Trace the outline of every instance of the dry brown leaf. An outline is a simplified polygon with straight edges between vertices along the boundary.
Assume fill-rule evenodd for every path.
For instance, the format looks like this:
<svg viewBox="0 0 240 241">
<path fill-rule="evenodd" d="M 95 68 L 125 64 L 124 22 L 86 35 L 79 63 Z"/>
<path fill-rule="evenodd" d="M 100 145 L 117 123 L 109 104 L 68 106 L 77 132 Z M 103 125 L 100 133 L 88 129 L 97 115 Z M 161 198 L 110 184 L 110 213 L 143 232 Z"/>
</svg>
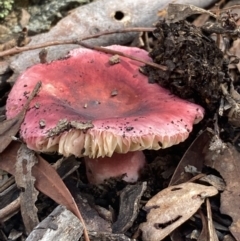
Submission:
<svg viewBox="0 0 240 241">
<path fill-rule="evenodd" d="M 54 168 L 40 156 L 38 156 L 38 162 L 34 167 L 32 170 L 33 175 L 36 179 L 36 181 L 35 185 L 37 189 L 52 199 L 59 204 L 60 204 L 67 207 L 66 208 L 72 212 L 78 217 L 79 217 L 79 211 L 75 202 L 71 194 L 62 180 Z"/>
<path fill-rule="evenodd" d="M 143 241 L 160 241 L 168 235 L 180 225 L 190 218 L 199 208 L 204 201 L 206 197 L 215 196 L 218 192 L 216 188 L 193 183 L 185 183 L 178 185 L 169 187 L 160 192 L 148 201 L 145 208 L 148 213 L 147 218 L 147 222 L 141 224 L 139 228 L 141 229 L 142 233 L 142 237 Z"/>
<path fill-rule="evenodd" d="M 0 123 L 0 153 L 10 144 L 12 140 L 12 136 L 15 136 L 19 130 L 21 124 L 24 118 L 26 110 L 27 110 L 31 101 L 38 92 L 41 86 L 41 82 L 38 82 L 34 88 L 28 99 L 28 100 L 24 106 L 21 111 L 17 116 L 12 119 L 6 120 Z"/>
<path fill-rule="evenodd" d="M 185 167 L 188 166 L 194 166 L 200 173 L 202 170 L 204 158 L 203 160 L 203 154 L 208 146 L 211 140 L 212 135 L 209 131 L 204 131 L 196 138 L 185 153 L 178 165 L 173 175 L 169 184 L 169 186 L 174 185 L 176 185 L 188 181 L 193 177 L 191 173 L 189 173 L 185 172 Z"/>
<path fill-rule="evenodd" d="M 220 173 L 224 180 L 226 184 L 226 188 L 221 195 L 221 213 L 231 216 L 233 221 L 231 227 L 230 225 L 230 230 L 234 237 L 238 240 L 240 240 L 240 212 L 235 210 L 240 210 L 240 190 L 239 186 L 240 180 L 240 164 L 239 160 L 240 158 L 240 154 L 231 144 L 227 144 L 227 149 L 226 147 L 222 152 L 217 154 L 215 151 L 209 151 L 206 157 L 205 164 L 215 169 Z"/>
<path fill-rule="evenodd" d="M 38 211 L 35 205 L 37 198 L 39 192 L 34 188 L 35 181 L 35 177 L 32 176 L 32 169 L 38 161 L 38 157 L 37 159 L 35 152 L 27 148 L 23 143 L 18 151 L 16 166 L 15 179 L 17 186 L 21 189 L 20 195 L 20 199 L 21 213 L 24 224 L 27 234 L 28 234 L 37 226 L 39 222 L 37 214 Z"/>
</svg>

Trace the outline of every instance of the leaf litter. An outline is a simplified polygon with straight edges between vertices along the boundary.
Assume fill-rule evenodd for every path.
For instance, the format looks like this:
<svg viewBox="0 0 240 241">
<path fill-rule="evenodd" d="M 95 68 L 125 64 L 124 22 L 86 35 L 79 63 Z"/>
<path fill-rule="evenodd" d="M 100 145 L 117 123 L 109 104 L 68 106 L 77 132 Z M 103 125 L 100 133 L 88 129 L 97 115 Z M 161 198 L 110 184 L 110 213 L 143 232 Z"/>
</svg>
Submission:
<svg viewBox="0 0 240 241">
<path fill-rule="evenodd" d="M 21 209 L 23 209 L 23 215 L 26 222 L 25 224 L 28 231 L 33 228 L 32 224 L 37 224 L 37 219 L 36 214 L 34 210 L 36 211 L 35 206 L 36 197 L 37 193 L 34 189 L 33 184 L 40 191 L 46 195 L 54 200 L 55 202 L 64 206 L 73 213 L 84 223 L 78 208 L 71 194 L 58 174 L 54 168 L 40 156 L 36 154 L 25 146 L 25 150 L 20 147 L 20 151 L 18 151 L 19 143 L 13 142 L 4 152 L 0 153 L 0 169 L 4 170 L 16 177 L 16 182 L 21 186 L 19 187 L 25 189 L 21 191 L 27 193 L 20 196 L 24 199 L 21 202 Z M 24 166 L 24 174 L 22 165 L 27 161 L 26 166 Z M 29 223 L 29 218 L 34 220 Z M 24 152 L 28 152 L 27 156 Z M 85 238 L 89 235 L 85 234 Z"/>
<path fill-rule="evenodd" d="M 169 187 L 160 192 L 150 199 L 145 206 L 145 210 L 147 211 L 147 221 L 139 226 L 142 232 L 142 237 L 144 241 L 156 241 L 161 240 L 168 235 L 174 230 L 196 213 L 199 208 L 204 201 L 206 197 L 210 197 L 216 195 L 218 192 L 216 188 L 198 184 L 192 183 L 185 183 Z"/>
<path fill-rule="evenodd" d="M 235 211 L 239 209 L 240 197 L 240 192 L 239 185 L 240 179 L 239 172 L 240 174 L 239 152 L 229 143 L 228 146 L 222 153 L 217 155 L 217 159 L 215 156 L 214 151 L 209 152 L 206 156 L 205 164 L 215 169 L 220 173 L 224 180 L 226 185 L 225 189 L 221 195 L 221 203 L 220 207 L 221 213 L 229 215 L 233 220 L 231 226 L 229 227 L 232 233 L 237 240 L 240 240 L 240 225 L 239 227 L 240 219 L 239 212 Z"/>
<path fill-rule="evenodd" d="M 159 84 L 166 86 L 176 94 L 184 98 L 190 98 L 196 102 L 202 104 L 207 110 L 206 117 L 207 122 L 201 125 L 204 128 L 209 125 L 213 130 L 214 136 L 209 135 L 209 133 L 201 134 L 185 153 L 172 179 L 174 184 L 181 182 L 179 190 L 172 191 L 175 186 L 164 189 L 157 194 L 150 193 L 148 189 L 142 197 L 143 201 L 148 195 L 148 199 L 155 195 L 157 206 L 151 205 L 152 209 L 161 210 L 162 207 L 157 204 L 163 200 L 173 203 L 168 213 L 165 208 L 159 216 L 160 221 L 156 221 L 157 227 L 152 225 L 151 214 L 151 209 L 148 210 L 148 205 L 151 200 L 147 202 L 146 208 L 149 212 L 147 216 L 150 221 L 144 222 L 140 225 L 144 238 L 149 229 L 154 228 L 154 232 L 149 234 L 155 236 L 169 234 L 168 228 L 177 227 L 179 220 L 184 222 L 197 212 L 206 197 L 211 194 L 206 193 L 206 196 L 198 192 L 200 187 L 205 190 L 213 190 L 217 193 L 217 188 L 187 182 L 190 178 L 205 172 L 206 165 L 218 171 L 219 180 L 224 180 L 225 185 L 218 185 L 216 180 L 199 180 L 198 182 L 212 183 L 220 190 L 224 190 L 221 196 L 221 212 L 234 218 L 230 230 L 235 238 L 239 240 L 239 230 L 238 223 L 240 218 L 235 209 L 239 207 L 237 181 L 238 166 L 236 161 L 240 154 L 235 149 L 238 137 L 233 140 L 232 135 L 239 131 L 234 126 L 239 127 L 239 104 L 238 87 L 236 83 L 232 81 L 232 77 L 227 70 L 228 63 L 224 60 L 223 53 L 215 46 L 215 42 L 210 38 L 210 33 L 217 32 L 219 38 L 219 33 L 225 35 L 232 40 L 232 37 L 236 37 L 236 33 L 232 13 L 226 13 L 225 19 L 220 17 L 221 26 L 217 25 L 211 26 L 207 24 L 200 29 L 193 26 L 184 20 L 174 23 L 160 21 L 154 33 L 159 42 L 156 49 L 152 51 L 151 55 L 155 58 L 155 62 L 160 64 L 166 67 L 165 71 L 151 69 L 152 67 L 146 67 L 146 72 L 150 73 L 150 81 L 159 81 Z M 205 223 L 199 240 L 207 240 L 208 236 L 212 240 L 217 240 L 212 221 Z M 185 9 L 181 17 L 186 14 L 183 19 L 193 13 L 206 13 L 206 11 L 194 8 L 188 5 L 184 6 L 175 6 L 175 14 L 179 8 Z M 46 162 L 38 157 L 38 163 L 45 162 L 36 172 L 40 172 L 42 177 L 49 178 L 53 172 L 51 168 L 47 167 L 47 174 L 44 174 Z M 1 163 L 2 169 L 14 174 L 15 168 L 8 162 L 2 163 L 2 158 L 7 149 L 0 155 Z M 191 213 L 181 213 L 181 207 L 185 205 L 189 208 L 188 203 L 192 198 L 191 192 L 196 192 L 196 196 L 190 209 Z M 58 194 L 62 197 L 61 190 L 56 190 L 61 187 L 54 186 L 51 190 L 55 199 L 59 199 Z M 208 220 L 215 217 L 211 212 L 211 206 L 207 198 L 206 204 L 207 210 Z M 13 125 L 16 133 L 16 129 L 14 119 L 13 123 L 7 124 L 2 133 L 8 132 L 12 135 L 9 129 Z M 181 190 L 185 190 L 184 194 L 179 196 L 179 205 L 175 199 L 175 195 L 170 195 Z M 182 43 L 186 42 L 185 46 L 189 46 L 190 52 L 183 52 Z M 95 189 L 103 193 L 105 187 L 111 183 L 106 184 Z M 158 49 L 161 42 L 165 43 L 166 49 Z M 49 194 L 50 191 L 40 187 L 41 191 Z M 172 56 L 182 57 L 176 60 L 172 60 Z M 213 118 L 213 113 L 218 115 L 220 119 Z M 180 209 L 175 214 L 170 215 L 172 211 Z M 235 146 L 224 143 L 231 141 Z M 39 186 L 43 185 L 42 179 L 41 177 Z M 204 214 L 200 215 L 203 221 L 205 218 Z M 140 214 L 143 205 L 139 204 L 140 210 Z M 211 79 L 210 83 L 203 81 Z M 12 141 L 7 144 L 4 144 L 3 149 Z M 196 188 L 189 188 L 193 184 Z M 53 181 L 49 180 L 45 184 L 50 183 Z M 168 214 L 171 219 L 166 219 Z M 230 158 L 230 164 L 226 163 Z M 234 125 L 230 128 L 228 124 Z M 35 170 L 33 166 L 32 175 Z M 226 30 L 228 28 L 233 26 L 233 28 Z M 219 130 L 215 127 L 219 125 Z M 159 52 L 165 54 L 159 55 Z M 36 179 L 37 186 L 37 178 L 33 175 Z M 68 201 L 62 201 L 68 203 Z M 163 214 L 167 212 L 165 216 Z"/>
</svg>

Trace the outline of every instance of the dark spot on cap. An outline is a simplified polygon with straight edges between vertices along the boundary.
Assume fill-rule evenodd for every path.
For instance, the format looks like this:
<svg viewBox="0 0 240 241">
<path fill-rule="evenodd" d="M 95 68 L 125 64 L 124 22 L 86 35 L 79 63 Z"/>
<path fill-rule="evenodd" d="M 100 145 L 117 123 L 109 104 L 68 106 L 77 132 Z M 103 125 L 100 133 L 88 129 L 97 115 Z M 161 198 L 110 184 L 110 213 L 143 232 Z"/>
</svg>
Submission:
<svg viewBox="0 0 240 241">
<path fill-rule="evenodd" d="M 130 131 L 134 129 L 134 127 L 126 127 L 126 129 L 125 127 L 126 131 Z"/>
</svg>

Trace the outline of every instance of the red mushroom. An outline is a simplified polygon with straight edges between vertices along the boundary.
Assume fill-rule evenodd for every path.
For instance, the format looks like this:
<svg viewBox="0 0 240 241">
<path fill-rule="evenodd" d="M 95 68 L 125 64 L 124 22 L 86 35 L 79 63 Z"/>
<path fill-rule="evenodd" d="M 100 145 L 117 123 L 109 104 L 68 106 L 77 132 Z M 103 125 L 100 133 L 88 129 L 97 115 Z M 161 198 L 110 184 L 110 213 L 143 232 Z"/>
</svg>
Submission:
<svg viewBox="0 0 240 241">
<path fill-rule="evenodd" d="M 116 176 L 126 173 L 125 179 L 129 181 L 137 181 L 138 173 L 145 163 L 144 156 L 140 151 L 146 149 L 152 149 L 156 150 L 174 145 L 185 140 L 191 131 L 193 123 L 199 122 L 203 117 L 204 111 L 202 107 L 178 98 L 156 84 L 149 84 L 147 77 L 139 72 L 140 63 L 121 56 L 118 64 L 109 63 L 110 55 L 92 50 L 80 48 L 73 50 L 67 58 L 46 64 L 38 64 L 26 70 L 18 79 L 10 92 L 6 107 L 7 111 L 7 118 L 12 118 L 19 112 L 26 101 L 30 92 L 38 81 L 43 81 L 41 90 L 31 103 L 19 133 L 29 148 L 42 152 L 52 152 L 56 151 L 65 156 L 74 155 L 78 157 L 85 156 L 88 177 L 94 183 L 99 183 L 110 176 Z M 151 61 L 146 51 L 140 49 L 120 46 L 112 46 L 108 47 L 146 60 Z"/>
</svg>

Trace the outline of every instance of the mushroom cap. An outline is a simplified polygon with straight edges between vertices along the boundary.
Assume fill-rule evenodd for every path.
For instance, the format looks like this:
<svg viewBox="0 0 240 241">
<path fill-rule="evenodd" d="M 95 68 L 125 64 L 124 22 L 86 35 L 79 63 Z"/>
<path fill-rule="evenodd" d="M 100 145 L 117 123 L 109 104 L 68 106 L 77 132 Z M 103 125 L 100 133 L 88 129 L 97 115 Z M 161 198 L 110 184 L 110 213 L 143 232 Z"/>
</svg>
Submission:
<svg viewBox="0 0 240 241">
<path fill-rule="evenodd" d="M 48 152 L 57 151 L 65 156 L 70 155 L 96 157 L 112 156 L 113 152 L 122 153 L 147 149 L 157 149 L 169 147 L 185 140 L 191 131 L 193 123 L 197 123 L 203 118 L 204 112 L 203 108 L 197 105 L 178 98 L 157 84 L 148 84 L 148 77 L 139 72 L 140 63 L 124 57 L 119 57 L 120 63 L 112 64 L 109 60 L 112 55 L 88 49 L 80 48 L 74 50 L 64 59 L 54 61 L 48 64 L 38 64 L 31 67 L 21 74 L 10 92 L 6 107 L 8 119 L 16 116 L 26 102 L 28 96 L 38 81 L 42 81 L 42 87 L 39 93 L 31 102 L 20 131 L 21 136 L 29 148 L 42 152 Z M 151 60 L 147 52 L 138 48 L 118 46 L 114 45 L 109 48 L 149 61 Z"/>
</svg>

